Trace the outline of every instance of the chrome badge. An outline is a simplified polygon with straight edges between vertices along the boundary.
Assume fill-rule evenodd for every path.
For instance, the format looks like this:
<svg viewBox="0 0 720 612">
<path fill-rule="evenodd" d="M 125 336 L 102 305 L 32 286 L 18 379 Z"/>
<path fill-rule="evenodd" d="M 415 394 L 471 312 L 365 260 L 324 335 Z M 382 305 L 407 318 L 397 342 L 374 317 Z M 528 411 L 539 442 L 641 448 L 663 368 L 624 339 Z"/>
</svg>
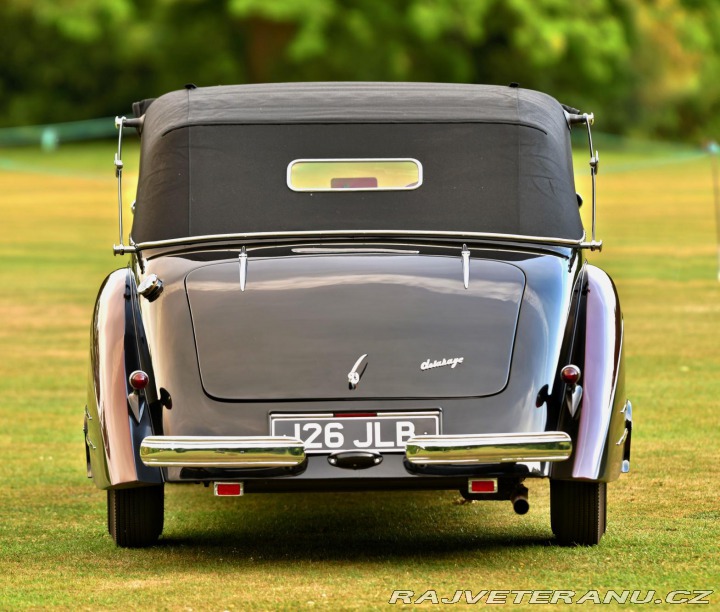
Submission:
<svg viewBox="0 0 720 612">
<path fill-rule="evenodd" d="M 358 359 L 350 372 L 349 371 L 348 377 L 349 389 L 355 389 L 360 380 L 365 368 L 360 372 L 358 372 L 358 369 L 367 356 L 367 354 L 364 354 Z"/>
<path fill-rule="evenodd" d="M 458 364 L 462 364 L 464 360 L 464 357 L 457 357 L 455 358 L 443 358 L 441 362 L 437 360 L 431 361 L 429 358 L 420 365 L 420 369 L 424 371 L 431 369 L 446 366 L 450 366 L 453 370 Z"/>
</svg>

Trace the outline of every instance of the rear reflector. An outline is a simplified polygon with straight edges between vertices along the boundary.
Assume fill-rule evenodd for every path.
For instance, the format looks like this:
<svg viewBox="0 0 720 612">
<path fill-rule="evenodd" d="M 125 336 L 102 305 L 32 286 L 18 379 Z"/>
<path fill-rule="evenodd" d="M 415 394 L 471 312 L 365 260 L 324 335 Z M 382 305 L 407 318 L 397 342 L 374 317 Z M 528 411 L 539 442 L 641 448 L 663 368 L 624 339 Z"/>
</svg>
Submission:
<svg viewBox="0 0 720 612">
<path fill-rule="evenodd" d="M 217 482 L 214 485 L 214 492 L 216 496 L 242 496 L 244 492 L 243 483 L 241 482 L 231 482 L 227 483 Z"/>
<path fill-rule="evenodd" d="M 497 479 L 470 479 L 468 482 L 468 491 L 471 493 L 496 493 L 498 489 L 497 486 Z"/>
</svg>

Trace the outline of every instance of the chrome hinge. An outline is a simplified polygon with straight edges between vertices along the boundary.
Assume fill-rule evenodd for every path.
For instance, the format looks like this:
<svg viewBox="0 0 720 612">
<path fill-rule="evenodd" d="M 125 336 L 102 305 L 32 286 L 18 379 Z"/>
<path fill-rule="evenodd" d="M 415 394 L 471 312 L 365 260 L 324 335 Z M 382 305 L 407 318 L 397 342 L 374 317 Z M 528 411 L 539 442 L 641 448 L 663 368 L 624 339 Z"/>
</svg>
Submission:
<svg viewBox="0 0 720 612">
<path fill-rule="evenodd" d="M 466 244 L 463 244 L 461 255 L 462 259 L 463 273 L 463 278 L 464 288 L 467 289 L 469 288 L 470 259 L 471 254 Z"/>
<path fill-rule="evenodd" d="M 239 255 L 239 276 L 240 288 L 243 293 L 246 287 L 247 274 L 248 258 L 247 252 L 245 247 L 243 246 Z"/>
</svg>

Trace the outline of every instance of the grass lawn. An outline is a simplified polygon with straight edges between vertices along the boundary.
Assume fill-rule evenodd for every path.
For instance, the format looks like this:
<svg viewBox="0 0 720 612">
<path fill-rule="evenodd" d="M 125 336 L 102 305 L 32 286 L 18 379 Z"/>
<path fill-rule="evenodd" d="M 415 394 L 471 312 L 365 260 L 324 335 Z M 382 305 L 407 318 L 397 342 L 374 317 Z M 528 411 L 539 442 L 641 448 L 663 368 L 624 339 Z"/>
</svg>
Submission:
<svg viewBox="0 0 720 612">
<path fill-rule="evenodd" d="M 0 356 L 0 481 L 0 610 L 31 608 L 216 610 L 383 609 L 394 589 L 437 590 L 440 597 L 452 597 L 455 590 L 505 589 L 624 590 L 656 591 L 658 598 L 673 590 L 715 589 L 709 601 L 720 607 L 720 447 L 718 440 L 720 420 L 720 285 L 717 281 L 715 231 L 710 160 L 700 155 L 642 154 L 627 149 L 604 153 L 599 180 L 599 236 L 606 242 L 604 251 L 589 258 L 610 272 L 619 287 L 626 323 L 627 394 L 634 403 L 633 471 L 609 486 L 608 532 L 598 548 L 559 548 L 552 543 L 547 482 L 529 482 L 531 513 L 517 517 L 507 502 L 460 504 L 455 493 L 376 493 L 248 496 L 238 499 L 217 499 L 202 486 L 166 486 L 166 526 L 160 545 L 148 550 L 117 550 L 105 528 L 105 495 L 86 480 L 81 428 L 86 384 L 89 322 L 96 293 L 106 273 L 126 263 L 110 254 L 117 227 L 112 143 L 64 147 L 48 155 L 32 150 L 0 150 Z M 138 151 L 126 146 L 127 184 L 131 185 Z M 584 153 L 578 156 L 579 186 L 588 195 Z"/>
</svg>

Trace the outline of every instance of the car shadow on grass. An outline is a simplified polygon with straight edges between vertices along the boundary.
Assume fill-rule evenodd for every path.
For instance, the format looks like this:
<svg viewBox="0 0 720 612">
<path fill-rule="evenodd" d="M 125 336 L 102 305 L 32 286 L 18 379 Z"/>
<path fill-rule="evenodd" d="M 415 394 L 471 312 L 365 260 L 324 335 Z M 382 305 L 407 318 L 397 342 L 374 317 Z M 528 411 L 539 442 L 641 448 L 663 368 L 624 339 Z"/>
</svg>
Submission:
<svg viewBox="0 0 720 612">
<path fill-rule="evenodd" d="M 158 545 L 165 549 L 194 549 L 194 553 L 209 557 L 231 558 L 237 555 L 244 559 L 274 561 L 286 559 L 303 560 L 372 560 L 440 556 L 457 553 L 535 548 L 554 545 L 546 509 L 541 507 L 525 516 L 515 515 L 509 502 L 496 501 L 461 503 L 458 493 L 438 492 L 405 493 L 393 492 L 344 494 L 338 493 L 256 495 L 238 499 L 201 499 L 190 511 L 178 510 L 171 499 L 165 533 Z"/>
</svg>

